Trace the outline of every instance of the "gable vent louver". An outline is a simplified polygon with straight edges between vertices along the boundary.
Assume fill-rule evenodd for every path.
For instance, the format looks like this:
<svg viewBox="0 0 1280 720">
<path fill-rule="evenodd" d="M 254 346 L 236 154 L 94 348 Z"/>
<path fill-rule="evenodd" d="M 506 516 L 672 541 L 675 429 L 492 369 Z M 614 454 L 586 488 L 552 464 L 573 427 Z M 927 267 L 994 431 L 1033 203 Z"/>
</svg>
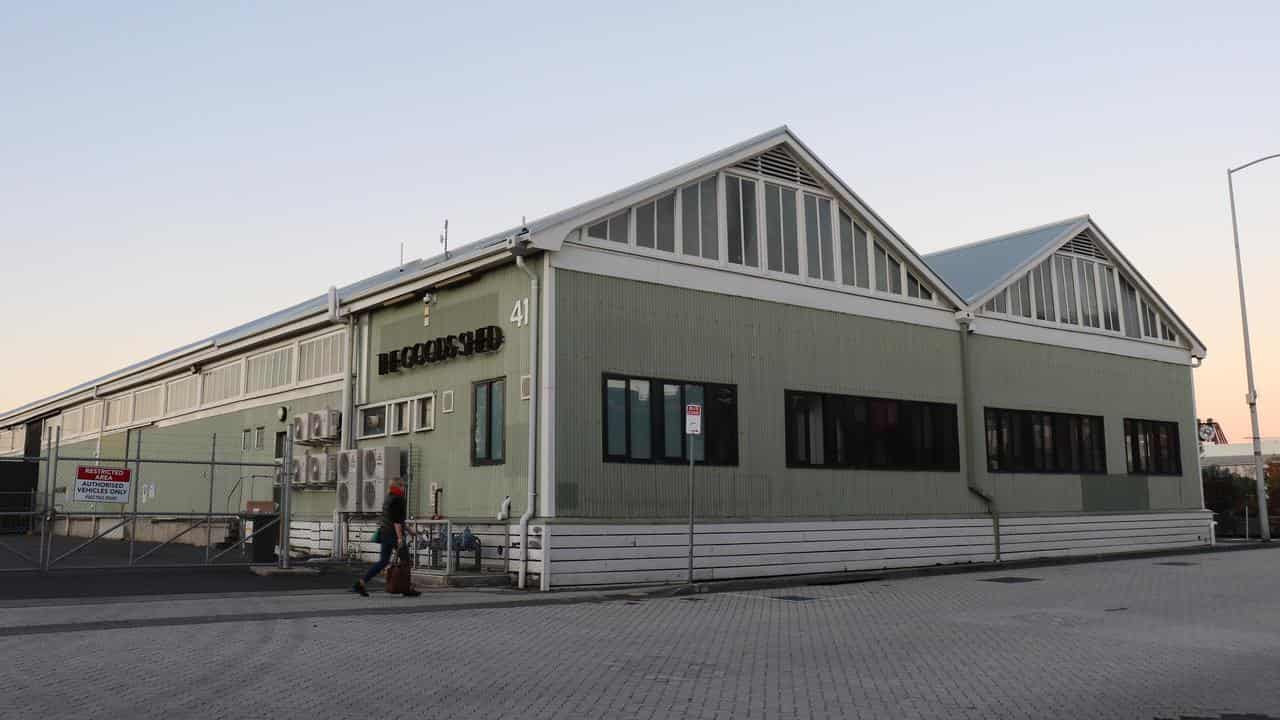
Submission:
<svg viewBox="0 0 1280 720">
<path fill-rule="evenodd" d="M 1108 260 L 1107 256 L 1100 251 L 1087 232 L 1082 232 L 1077 235 L 1062 248 L 1063 251 L 1082 256 L 1091 257 L 1103 260 Z"/>
<path fill-rule="evenodd" d="M 821 184 L 807 172 L 783 146 L 778 146 L 738 164 L 738 168 L 762 175 L 814 188 L 821 189 Z"/>
</svg>

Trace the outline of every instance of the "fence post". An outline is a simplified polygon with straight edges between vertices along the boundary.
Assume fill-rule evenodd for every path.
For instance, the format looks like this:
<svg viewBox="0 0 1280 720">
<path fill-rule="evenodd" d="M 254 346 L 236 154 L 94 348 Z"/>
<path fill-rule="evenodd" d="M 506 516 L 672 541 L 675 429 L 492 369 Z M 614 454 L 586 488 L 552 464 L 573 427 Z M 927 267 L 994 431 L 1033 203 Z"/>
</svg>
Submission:
<svg viewBox="0 0 1280 720">
<path fill-rule="evenodd" d="M 209 481 L 208 504 L 206 519 L 206 540 L 205 563 L 209 563 L 211 552 L 213 492 L 216 469 L 216 432 L 211 437 L 211 451 L 209 469 Z"/>
<path fill-rule="evenodd" d="M 129 564 L 130 568 L 134 565 L 136 533 L 139 498 L 141 492 L 140 477 L 142 431 L 140 428 L 137 437 L 137 445 L 135 451 L 135 462 L 133 486 L 132 513 L 130 524 Z M 125 465 L 128 466 L 128 453 L 126 446 L 125 459 Z"/>
<path fill-rule="evenodd" d="M 46 463 L 46 468 L 44 500 L 45 500 L 41 515 L 42 519 L 42 527 L 40 539 L 40 569 L 42 573 L 47 572 L 49 556 L 51 549 L 50 535 L 52 523 L 51 513 L 53 492 L 52 491 L 51 471 L 52 467 L 52 429 L 46 431 L 46 443 L 44 456 Z M 46 545 L 50 546 L 46 553 Z"/>
<path fill-rule="evenodd" d="M 291 501 L 290 497 L 292 484 L 293 447 L 292 442 L 286 439 L 281 478 L 281 505 L 278 523 L 278 531 L 280 556 L 278 560 L 280 569 L 289 569 L 289 536 L 291 513 Z"/>
</svg>

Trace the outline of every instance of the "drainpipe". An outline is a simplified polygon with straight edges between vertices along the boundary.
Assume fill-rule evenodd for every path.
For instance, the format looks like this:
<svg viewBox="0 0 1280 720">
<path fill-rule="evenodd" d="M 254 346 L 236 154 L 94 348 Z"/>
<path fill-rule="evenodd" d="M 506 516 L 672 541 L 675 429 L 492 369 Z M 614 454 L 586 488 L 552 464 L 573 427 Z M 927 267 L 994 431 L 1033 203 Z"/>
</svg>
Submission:
<svg viewBox="0 0 1280 720">
<path fill-rule="evenodd" d="M 973 410 L 968 336 L 972 332 L 973 312 L 963 311 L 956 314 L 956 319 L 960 326 L 960 344 L 963 408 L 965 420 L 967 459 L 965 472 L 968 491 L 983 501 L 992 520 L 992 527 L 994 542 L 994 556 L 997 563 L 1001 561 L 1001 545 L 999 513 L 995 497 L 980 486 L 977 480 L 977 462 L 978 456 L 974 439 L 978 436 L 977 427 L 973 420 L 974 416 Z"/>
<path fill-rule="evenodd" d="M 537 274 L 526 266 L 524 258 L 531 250 L 531 238 L 527 228 L 522 228 L 519 234 L 508 239 L 508 249 L 515 257 L 517 266 L 530 278 L 530 304 L 528 324 L 529 330 L 529 357 L 530 379 L 528 430 L 528 492 L 525 510 L 519 520 L 522 557 L 518 572 L 518 588 L 525 589 L 529 552 L 529 522 L 535 516 L 537 499 L 536 480 L 537 410 L 538 358 L 538 316 L 539 280 Z M 543 558 L 543 574 L 548 570 L 548 558 Z"/>
</svg>

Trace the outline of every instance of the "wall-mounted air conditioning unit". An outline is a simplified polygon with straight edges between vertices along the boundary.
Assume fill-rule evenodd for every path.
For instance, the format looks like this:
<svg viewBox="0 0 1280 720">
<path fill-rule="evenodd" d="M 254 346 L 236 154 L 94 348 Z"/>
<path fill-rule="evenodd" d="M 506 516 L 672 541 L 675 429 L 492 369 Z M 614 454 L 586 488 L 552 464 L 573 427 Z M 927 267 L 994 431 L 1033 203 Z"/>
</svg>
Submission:
<svg viewBox="0 0 1280 720">
<path fill-rule="evenodd" d="M 306 483 L 306 479 L 305 475 L 306 471 L 305 455 L 299 452 L 295 448 L 295 452 L 290 467 L 290 485 L 302 485 Z"/>
<path fill-rule="evenodd" d="M 338 411 L 330 409 L 308 413 L 308 426 L 309 440 L 313 441 L 324 440 L 336 440 L 340 433 L 340 421 L 341 415 Z"/>
<path fill-rule="evenodd" d="M 372 511 L 381 507 L 390 479 L 397 477 L 403 477 L 400 448 L 394 446 L 370 447 L 361 451 L 362 475 L 362 486 L 361 502 L 365 511 Z"/>
<path fill-rule="evenodd" d="M 305 484 L 310 485 L 323 485 L 326 472 L 326 455 L 318 453 L 309 453 L 305 455 L 304 472 Z"/>
<path fill-rule="evenodd" d="M 290 425 L 290 438 L 295 443 L 303 443 L 309 441 L 311 437 L 309 419 L 307 414 L 302 414 L 294 417 Z"/>
<path fill-rule="evenodd" d="M 337 502 L 338 512 L 357 513 L 362 511 L 361 492 L 362 466 L 360 460 L 361 451 L 355 450 L 346 450 L 337 454 L 337 484 L 336 488 Z"/>
</svg>

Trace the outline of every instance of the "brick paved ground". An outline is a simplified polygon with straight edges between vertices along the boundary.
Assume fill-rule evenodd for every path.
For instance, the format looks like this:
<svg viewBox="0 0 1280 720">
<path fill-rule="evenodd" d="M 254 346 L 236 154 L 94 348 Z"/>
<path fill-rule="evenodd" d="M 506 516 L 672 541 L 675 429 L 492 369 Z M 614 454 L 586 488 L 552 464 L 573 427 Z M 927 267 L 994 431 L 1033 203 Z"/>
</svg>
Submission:
<svg viewBox="0 0 1280 720">
<path fill-rule="evenodd" d="M 1219 717 L 1233 713 L 1280 716 L 1280 552 L 1254 550 L 842 585 L 763 590 L 673 598 L 426 612 L 406 602 L 403 616 L 373 615 L 400 600 L 319 594 L 254 596 L 243 617 L 214 623 L 149 624 L 144 604 L 111 599 L 54 605 L 42 610 L 0 607 L 0 717 L 219 718 L 274 717 L 483 718 L 1140 718 Z M 186 598 L 177 617 L 239 612 L 236 597 Z M 138 624 L 107 631 L 49 627 L 103 617 L 134 618 Z M 1006 574 L 1038 579 L 1023 583 L 986 582 Z M 291 608 L 301 614 L 287 619 L 260 619 Z"/>
</svg>

